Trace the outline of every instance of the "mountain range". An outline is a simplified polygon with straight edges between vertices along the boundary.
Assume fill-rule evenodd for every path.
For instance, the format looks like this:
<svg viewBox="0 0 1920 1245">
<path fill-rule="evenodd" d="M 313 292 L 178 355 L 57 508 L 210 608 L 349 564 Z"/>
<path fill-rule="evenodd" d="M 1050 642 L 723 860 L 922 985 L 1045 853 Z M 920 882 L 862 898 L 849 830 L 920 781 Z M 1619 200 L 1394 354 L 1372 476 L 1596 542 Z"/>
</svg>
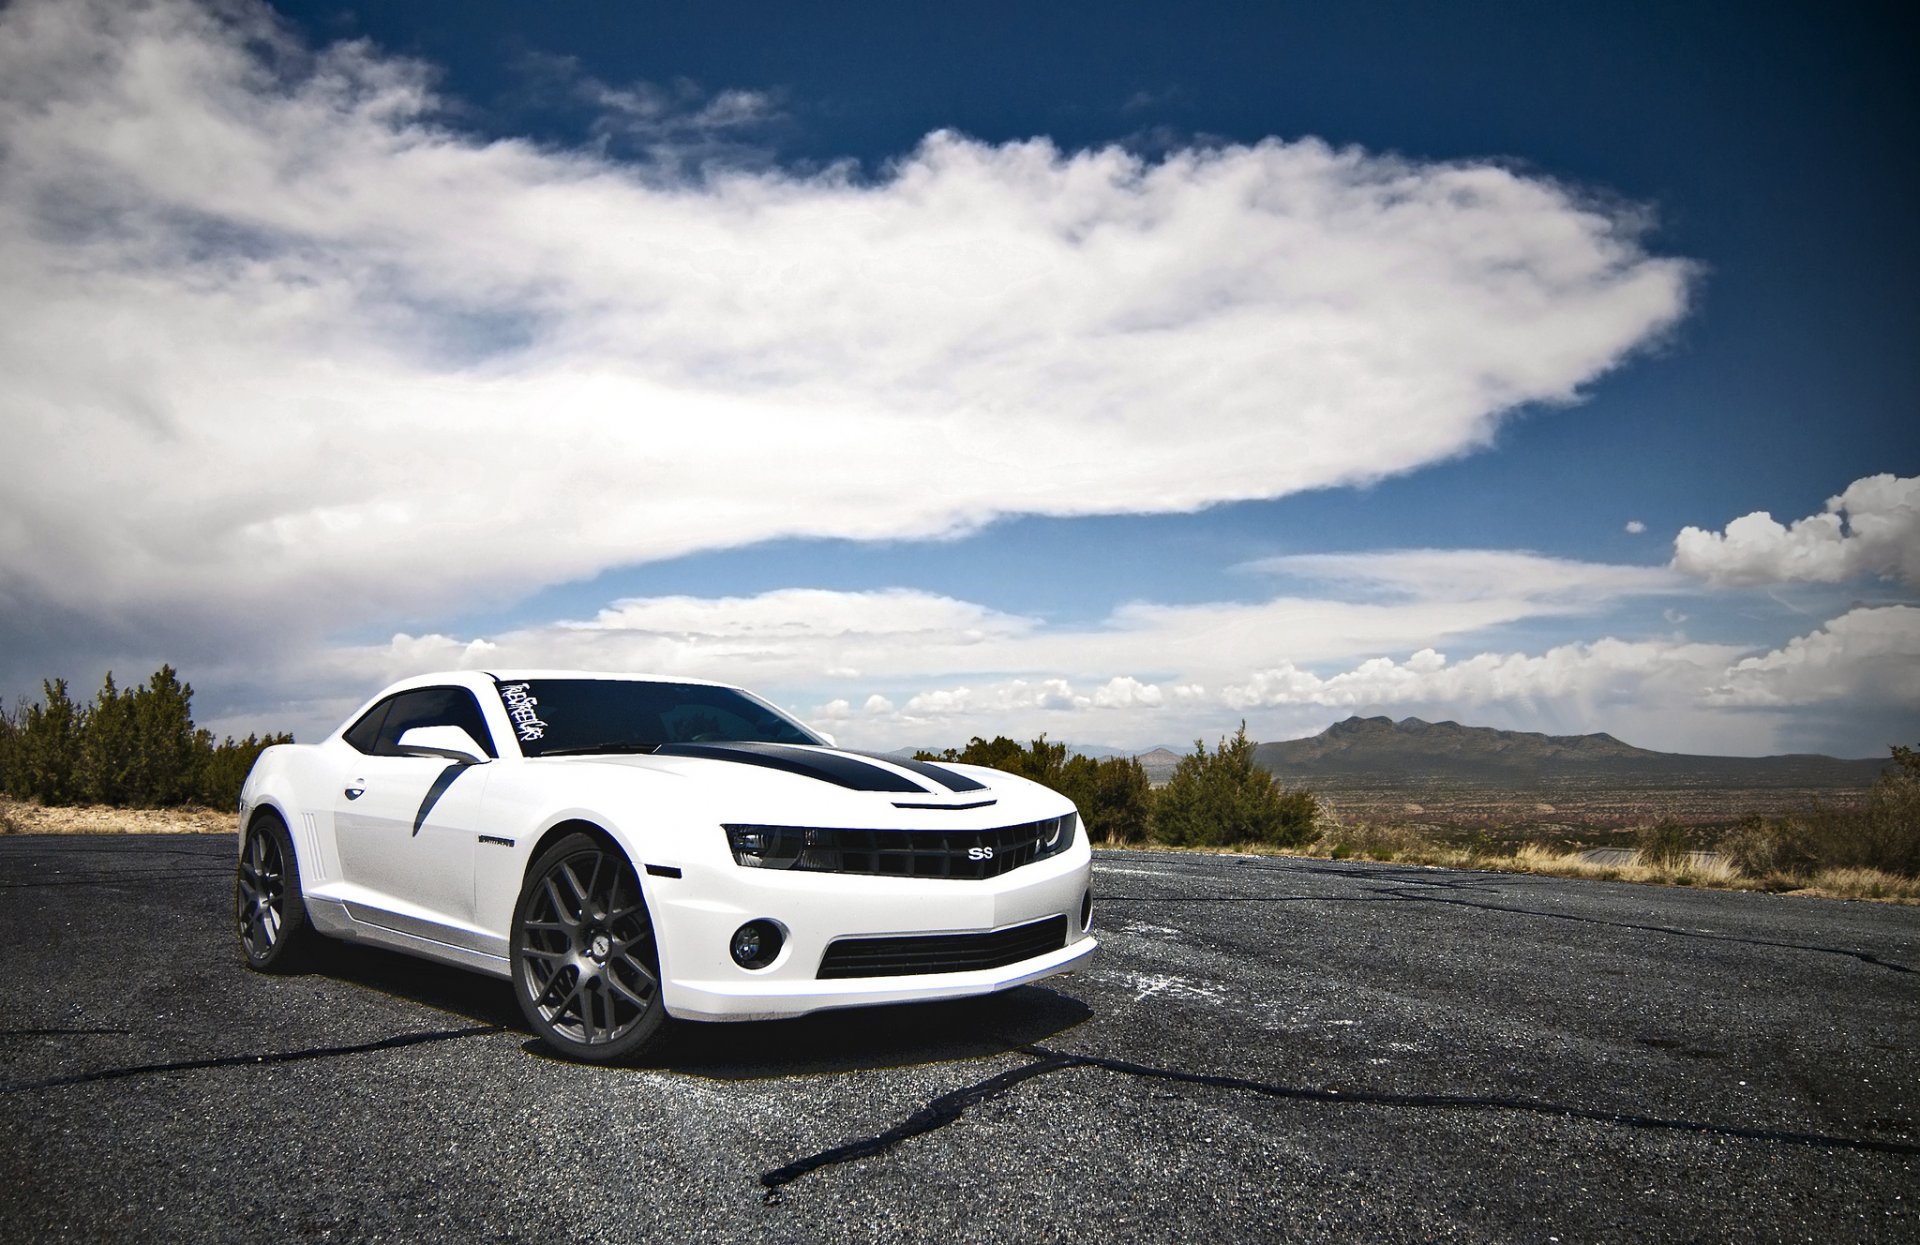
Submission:
<svg viewBox="0 0 1920 1245">
<path fill-rule="evenodd" d="M 1633 746 L 1605 733 L 1563 736 L 1462 725 L 1456 722 L 1357 716 L 1335 723 L 1315 737 L 1256 745 L 1255 760 L 1284 780 L 1395 783 L 1418 780 L 1519 790 L 1566 780 L 1643 785 L 1758 788 L 1770 787 L 1859 789 L 1869 785 L 1887 763 L 1884 759 L 1842 759 L 1808 753 L 1744 758 L 1657 752 Z"/>
</svg>

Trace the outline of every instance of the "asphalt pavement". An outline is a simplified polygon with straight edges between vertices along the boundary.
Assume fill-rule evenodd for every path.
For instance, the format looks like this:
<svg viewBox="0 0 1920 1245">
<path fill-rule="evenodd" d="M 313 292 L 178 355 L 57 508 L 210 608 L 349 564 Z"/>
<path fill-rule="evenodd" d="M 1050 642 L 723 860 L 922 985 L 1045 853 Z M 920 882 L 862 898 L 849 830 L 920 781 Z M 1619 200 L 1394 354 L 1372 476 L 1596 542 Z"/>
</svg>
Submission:
<svg viewBox="0 0 1920 1245">
<path fill-rule="evenodd" d="M 1096 858 L 1096 928 L 1104 947 L 1091 970 L 979 1001 L 831 1013 L 788 1022 L 673 1028 L 665 1045 L 631 1068 L 586 1068 L 549 1059 L 523 1026 L 504 983 L 369 949 L 342 947 L 304 976 L 266 977 L 244 969 L 230 927 L 232 837 L 0 838 L 0 1241 L 1130 1241 L 1920 1241 L 1920 908 L 1355 863 L 1103 851 Z"/>
</svg>

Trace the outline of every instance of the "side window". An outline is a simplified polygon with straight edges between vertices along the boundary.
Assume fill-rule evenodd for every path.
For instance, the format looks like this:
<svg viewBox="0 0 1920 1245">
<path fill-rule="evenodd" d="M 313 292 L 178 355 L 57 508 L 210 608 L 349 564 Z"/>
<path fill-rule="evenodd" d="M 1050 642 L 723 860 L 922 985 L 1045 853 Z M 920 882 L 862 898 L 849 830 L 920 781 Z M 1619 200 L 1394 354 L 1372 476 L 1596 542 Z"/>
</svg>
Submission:
<svg viewBox="0 0 1920 1245">
<path fill-rule="evenodd" d="M 373 754 L 381 725 L 395 698 L 390 697 L 378 703 L 343 734 L 343 738 L 350 746 L 363 753 Z"/>
<path fill-rule="evenodd" d="M 472 693 L 464 688 L 442 687 L 419 689 L 400 693 L 389 699 L 389 708 L 368 751 L 375 755 L 390 756 L 402 755 L 398 746 L 399 737 L 407 730 L 417 727 L 446 725 L 462 727 L 480 745 L 489 757 L 498 757 L 480 709 Z"/>
</svg>

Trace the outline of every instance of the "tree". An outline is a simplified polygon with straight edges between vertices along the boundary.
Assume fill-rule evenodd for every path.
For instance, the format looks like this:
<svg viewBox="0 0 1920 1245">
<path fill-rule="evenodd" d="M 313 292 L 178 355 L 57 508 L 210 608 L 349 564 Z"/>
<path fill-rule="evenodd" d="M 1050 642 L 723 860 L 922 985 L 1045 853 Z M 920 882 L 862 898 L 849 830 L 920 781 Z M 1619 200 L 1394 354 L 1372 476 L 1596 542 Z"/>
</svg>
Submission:
<svg viewBox="0 0 1920 1245">
<path fill-rule="evenodd" d="M 1097 835 L 1112 843 L 1142 842 L 1147 835 L 1152 804 L 1152 790 L 1143 766 L 1133 757 L 1090 758 L 1076 755 L 1063 765 L 1061 791 L 1071 799 L 1082 814 L 1089 837 Z"/>
<path fill-rule="evenodd" d="M 191 715 L 192 686 L 181 683 L 174 668 L 165 664 L 150 677 L 147 687 L 134 691 L 132 712 L 134 753 L 127 792 L 129 802 L 147 806 L 180 804 L 191 798 L 197 786 L 197 768 L 204 752 L 211 752 L 211 737 L 195 730 Z"/>
<path fill-rule="evenodd" d="M 20 732 L 24 717 L 23 710 L 18 705 L 9 710 L 0 701 L 0 794 L 11 794 L 12 775 L 16 772 Z"/>
<path fill-rule="evenodd" d="M 0 792 L 49 804 L 92 802 L 121 806 L 151 807 L 196 802 L 213 807 L 232 807 L 255 758 L 266 746 L 293 742 L 291 734 L 251 735 L 239 743 L 229 737 L 216 746 L 211 733 L 194 725 L 191 715 L 192 688 L 165 664 L 143 685 L 121 690 L 110 671 L 91 705 L 76 705 L 68 696 L 66 680 L 45 681 L 43 702 L 0 712 Z"/>
<path fill-rule="evenodd" d="M 18 798 L 36 798 L 47 804 L 71 803 L 75 797 L 80 736 L 85 724 L 85 710 L 75 705 L 69 696 L 65 679 L 43 681 L 44 700 L 28 707 L 11 739 L 12 762 L 6 777 L 8 793 Z"/>
<path fill-rule="evenodd" d="M 1002 735 L 989 741 L 975 736 L 964 749 L 947 749 L 938 754 L 923 751 L 916 754 L 917 759 L 981 765 L 1025 777 L 1066 795 L 1079 809 L 1089 837 L 1100 836 L 1115 842 L 1138 842 L 1146 837 L 1152 793 L 1143 768 L 1135 758 L 1120 757 L 1097 760 L 1083 756 L 1068 757 L 1065 743 L 1049 742 L 1043 734 L 1025 747 Z"/>
<path fill-rule="evenodd" d="M 133 802 L 129 788 L 136 755 L 134 692 L 120 693 L 111 671 L 107 672 L 101 689 L 87 713 L 84 729 L 79 734 L 74 797 L 83 802 L 123 805 Z"/>
<path fill-rule="evenodd" d="M 1875 781 L 1869 795 L 1861 863 L 1908 876 L 1920 876 L 1920 749 L 1894 745 L 1890 748 L 1892 763 Z"/>
<path fill-rule="evenodd" d="M 1273 775 L 1253 762 L 1253 747 L 1243 722 L 1233 738 L 1223 739 L 1211 755 L 1202 740 L 1195 740 L 1195 751 L 1182 759 L 1169 782 L 1153 802 L 1152 832 L 1155 839 L 1175 846 L 1227 846 L 1250 843 L 1282 847 L 1301 845 L 1317 837 L 1318 801 L 1309 790 L 1286 791 Z"/>
<path fill-rule="evenodd" d="M 266 747 L 294 742 L 292 734 L 271 734 L 262 738 L 251 734 L 244 740 L 236 742 L 230 735 L 217 747 L 211 745 L 211 736 L 205 731 L 198 732 L 206 751 L 198 770 L 198 779 L 193 802 L 217 809 L 231 808 L 236 805 L 246 777 L 258 756 Z"/>
<path fill-rule="evenodd" d="M 963 750 L 947 749 L 937 755 L 921 751 L 916 754 L 917 760 L 946 761 L 985 766 L 1016 774 L 1060 791 L 1067 752 L 1065 743 L 1049 743 L 1043 734 L 1025 748 L 1006 736 L 997 736 L 990 741 L 974 736 Z"/>
</svg>

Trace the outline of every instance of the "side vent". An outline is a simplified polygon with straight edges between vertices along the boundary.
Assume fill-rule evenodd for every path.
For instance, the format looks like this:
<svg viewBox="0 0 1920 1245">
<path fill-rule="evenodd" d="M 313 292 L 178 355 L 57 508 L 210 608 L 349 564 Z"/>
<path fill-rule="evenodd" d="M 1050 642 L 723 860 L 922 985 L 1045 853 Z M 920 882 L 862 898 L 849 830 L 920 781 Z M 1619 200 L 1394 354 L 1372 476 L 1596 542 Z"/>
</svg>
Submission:
<svg viewBox="0 0 1920 1245">
<path fill-rule="evenodd" d="M 325 880 L 326 872 L 316 818 L 312 812 L 302 813 L 303 840 L 300 855 L 306 866 L 307 877 L 303 881 L 319 882 Z"/>
</svg>

